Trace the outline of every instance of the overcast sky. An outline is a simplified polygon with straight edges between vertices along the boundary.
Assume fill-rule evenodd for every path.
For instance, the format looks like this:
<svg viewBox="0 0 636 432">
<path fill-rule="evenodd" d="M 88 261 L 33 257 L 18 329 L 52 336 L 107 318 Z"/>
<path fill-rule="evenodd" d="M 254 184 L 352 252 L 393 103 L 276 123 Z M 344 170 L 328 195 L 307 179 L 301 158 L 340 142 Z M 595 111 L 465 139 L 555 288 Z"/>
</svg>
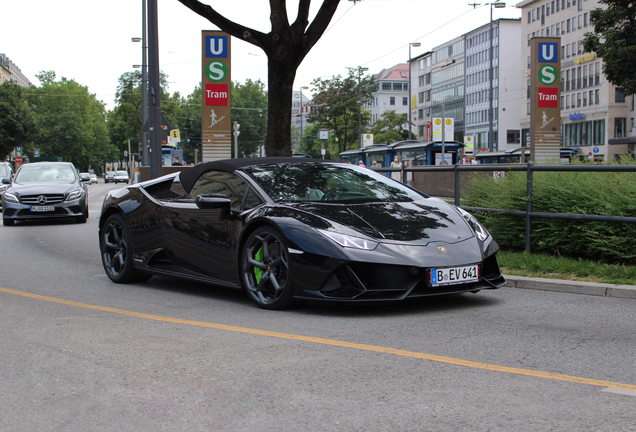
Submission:
<svg viewBox="0 0 636 432">
<path fill-rule="evenodd" d="M 54 70 L 59 77 L 73 79 L 85 86 L 112 110 L 118 78 L 141 62 L 141 43 L 133 43 L 130 38 L 141 35 L 142 0 L 1 0 L 0 53 L 6 54 L 35 86 L 40 84 L 35 75 L 40 71 Z M 327 31 L 305 59 L 298 72 L 294 87 L 309 86 L 315 77 L 328 78 L 337 75 L 346 75 L 348 67 L 366 66 L 372 74 L 408 60 L 408 42 L 420 42 L 423 46 L 411 49 L 414 57 L 490 21 L 490 5 L 469 6 L 469 0 L 364 0 L 357 2 L 342 0 Z M 170 92 L 178 91 L 183 95 L 190 94 L 201 80 L 201 31 L 218 29 L 176 0 L 158 0 L 159 28 L 159 57 L 161 69 L 168 75 Z M 265 0 L 204 0 L 227 18 L 262 32 L 270 32 L 269 2 Z M 267 84 L 267 58 L 259 48 L 232 38 L 232 80 L 242 82 L 248 79 L 260 79 Z M 508 3 L 506 8 L 493 9 L 494 18 L 520 18 L 520 10 L 514 7 L 515 3 Z M 290 21 L 295 20 L 298 0 L 287 0 Z M 322 1 L 313 0 L 311 19 Z"/>
</svg>

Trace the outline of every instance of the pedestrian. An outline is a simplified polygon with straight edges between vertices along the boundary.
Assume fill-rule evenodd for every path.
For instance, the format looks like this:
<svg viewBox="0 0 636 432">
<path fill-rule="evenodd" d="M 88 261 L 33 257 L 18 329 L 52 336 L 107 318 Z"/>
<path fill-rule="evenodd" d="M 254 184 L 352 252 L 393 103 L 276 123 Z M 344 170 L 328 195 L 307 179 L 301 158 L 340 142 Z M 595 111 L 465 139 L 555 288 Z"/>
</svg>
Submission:
<svg viewBox="0 0 636 432">
<path fill-rule="evenodd" d="M 179 157 L 177 156 L 176 155 L 173 159 L 172 166 L 182 166 L 182 165 L 179 160 Z"/>
<path fill-rule="evenodd" d="M 402 164 L 398 155 L 395 155 L 393 161 L 390 166 L 392 168 L 398 168 L 402 169 Z M 397 171 L 395 172 L 391 172 L 391 178 L 398 181 L 402 181 L 402 173 L 401 171 Z"/>
<path fill-rule="evenodd" d="M 366 167 L 366 166 L 363 162 L 363 160 L 359 160 L 358 166 L 363 167 L 367 168 Z"/>
<path fill-rule="evenodd" d="M 377 161 L 373 160 L 371 166 L 373 168 L 377 168 L 379 167 Z"/>
</svg>

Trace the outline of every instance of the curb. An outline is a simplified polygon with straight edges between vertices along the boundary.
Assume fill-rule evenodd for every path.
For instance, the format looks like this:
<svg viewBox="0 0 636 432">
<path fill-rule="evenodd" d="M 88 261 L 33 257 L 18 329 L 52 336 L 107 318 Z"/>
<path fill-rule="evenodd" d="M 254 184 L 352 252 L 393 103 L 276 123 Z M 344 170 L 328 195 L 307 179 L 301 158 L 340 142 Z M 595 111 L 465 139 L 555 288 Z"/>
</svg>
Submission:
<svg viewBox="0 0 636 432">
<path fill-rule="evenodd" d="M 532 278 L 520 276 L 503 275 L 507 282 L 505 287 L 513 288 L 560 292 L 567 293 L 619 298 L 636 299 L 636 286 L 628 285 L 618 285 L 603 283 L 551 279 L 543 278 Z"/>
</svg>

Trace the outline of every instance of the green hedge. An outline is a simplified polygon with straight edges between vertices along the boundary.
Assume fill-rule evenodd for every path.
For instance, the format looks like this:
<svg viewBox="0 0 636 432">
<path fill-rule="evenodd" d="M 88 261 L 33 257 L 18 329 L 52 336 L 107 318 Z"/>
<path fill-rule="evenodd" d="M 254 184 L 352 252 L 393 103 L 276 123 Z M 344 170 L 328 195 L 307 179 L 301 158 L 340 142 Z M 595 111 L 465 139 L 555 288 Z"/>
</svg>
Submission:
<svg viewBox="0 0 636 432">
<path fill-rule="evenodd" d="M 636 217 L 636 173 L 580 172 L 533 172 L 533 212 L 539 212 Z M 532 251 L 559 255 L 628 263 L 636 263 L 636 224 L 590 222 L 542 219 L 534 218 L 532 222 Z M 473 174 L 468 181 L 471 193 L 461 204 L 466 206 L 526 211 L 527 172 L 507 172 L 504 178 L 495 180 L 492 176 Z M 525 218 L 483 213 L 474 213 L 503 248 L 524 250 L 525 246 Z"/>
</svg>

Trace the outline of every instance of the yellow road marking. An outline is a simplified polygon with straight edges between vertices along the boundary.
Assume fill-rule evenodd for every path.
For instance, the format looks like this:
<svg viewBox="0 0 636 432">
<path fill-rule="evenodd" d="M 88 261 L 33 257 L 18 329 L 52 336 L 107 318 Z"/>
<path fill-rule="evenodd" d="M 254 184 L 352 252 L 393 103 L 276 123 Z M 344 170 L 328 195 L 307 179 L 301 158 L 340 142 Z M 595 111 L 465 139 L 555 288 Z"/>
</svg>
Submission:
<svg viewBox="0 0 636 432">
<path fill-rule="evenodd" d="M 14 290 L 0 287 L 0 291 L 25 297 L 47 301 L 60 304 L 79 307 L 123 315 L 165 322 L 182 324 L 228 331 L 300 341 L 381 353 L 414 358 L 491 371 L 571 382 L 616 389 L 636 391 L 636 385 L 626 384 L 566 375 L 483 363 L 404 350 L 316 337 L 298 335 L 276 332 L 219 324 L 180 319 L 140 313 L 126 310 L 71 301 Z"/>
</svg>

